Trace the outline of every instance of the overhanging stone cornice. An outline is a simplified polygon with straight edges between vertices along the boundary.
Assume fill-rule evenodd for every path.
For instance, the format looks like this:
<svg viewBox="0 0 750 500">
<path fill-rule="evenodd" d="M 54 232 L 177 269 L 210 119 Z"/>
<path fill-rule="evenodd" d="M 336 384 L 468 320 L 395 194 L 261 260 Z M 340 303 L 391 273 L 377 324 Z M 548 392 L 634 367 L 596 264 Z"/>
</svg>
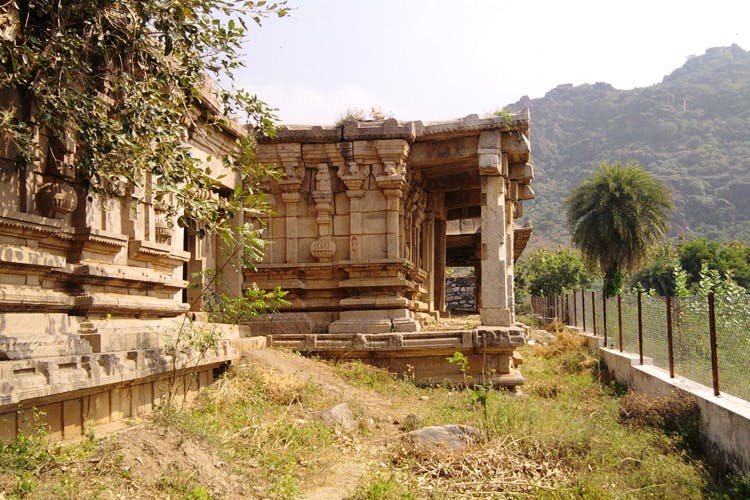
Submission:
<svg viewBox="0 0 750 500">
<path fill-rule="evenodd" d="M 411 143 L 423 140 L 432 140 L 473 135 L 482 131 L 499 129 L 504 132 L 520 132 L 519 141 L 528 144 L 529 114 L 527 110 L 519 113 L 507 115 L 493 115 L 484 117 L 474 114 L 455 120 L 428 122 L 416 121 L 399 121 L 392 118 L 380 121 L 349 121 L 336 126 L 304 125 L 291 124 L 279 126 L 274 137 L 259 138 L 260 144 L 293 143 L 326 143 L 371 140 L 402 139 Z"/>
</svg>

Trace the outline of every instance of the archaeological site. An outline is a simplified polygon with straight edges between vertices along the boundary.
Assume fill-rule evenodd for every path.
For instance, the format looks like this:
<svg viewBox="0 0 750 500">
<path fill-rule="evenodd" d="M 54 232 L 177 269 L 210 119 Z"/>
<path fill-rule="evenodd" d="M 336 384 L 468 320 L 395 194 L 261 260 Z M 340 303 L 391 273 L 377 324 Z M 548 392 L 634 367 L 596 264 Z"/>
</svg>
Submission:
<svg viewBox="0 0 750 500">
<path fill-rule="evenodd" d="M 1 143 L 0 288 L 0 439 L 6 440 L 34 423 L 35 410 L 42 411 L 54 439 L 70 439 L 83 435 L 89 428 L 106 429 L 126 418 L 150 413 L 178 380 L 183 397 L 190 398 L 248 349 L 279 346 L 329 357 L 356 358 L 400 373 L 411 368 L 418 383 L 441 382 L 447 375 L 445 357 L 457 351 L 483 362 L 471 364 L 495 384 L 513 387 L 523 382 L 514 348 L 523 343 L 524 326 L 516 323 L 513 292 L 513 263 L 523 250 L 532 228 L 515 224 L 525 201 L 533 198 L 527 114 L 481 118 L 475 115 L 447 122 L 349 121 L 337 126 L 280 127 L 276 136 L 259 142 L 256 161 L 277 166 L 283 175 L 263 181 L 271 209 L 263 219 L 266 255 L 255 267 L 224 273 L 225 286 L 239 297 L 247 287 L 286 289 L 288 304 L 269 314 L 245 319 L 238 324 L 212 323 L 198 288 L 187 287 L 201 272 L 222 267 L 231 256 L 220 238 L 183 228 L 167 209 L 171 200 L 150 189 L 124 189 L 119 197 L 91 196 L 75 175 L 75 146 L 40 132 L 38 139 L 48 154 L 31 168 L 20 167 L 10 142 Z M 470 330 L 443 331 L 425 328 L 446 312 L 445 266 L 473 266 L 476 279 L 475 304 L 482 323 Z M 217 133 L 207 129 L 186 138 L 193 154 L 203 159 L 223 187 L 201 195 L 214 198 L 243 180 L 224 170 L 217 153 L 229 151 L 246 129 L 234 124 Z M 169 345 L 188 328 L 220 335 L 217 350 L 184 359 Z"/>
</svg>

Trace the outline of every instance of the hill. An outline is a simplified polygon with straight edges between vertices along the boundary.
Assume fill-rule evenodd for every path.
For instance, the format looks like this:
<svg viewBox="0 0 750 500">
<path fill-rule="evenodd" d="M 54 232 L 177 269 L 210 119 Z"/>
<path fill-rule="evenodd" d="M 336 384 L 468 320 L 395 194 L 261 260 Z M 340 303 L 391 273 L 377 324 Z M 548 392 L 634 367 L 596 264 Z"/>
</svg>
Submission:
<svg viewBox="0 0 750 500">
<path fill-rule="evenodd" d="M 532 124 L 532 145 L 536 177 L 533 184 L 538 197 L 523 208 L 535 227 L 534 247 L 569 243 L 562 204 L 568 192 L 601 161 L 635 160 L 666 183 L 673 194 L 675 203 L 671 236 L 702 236 L 723 240 L 735 239 L 750 242 L 750 53 L 735 45 L 728 47 L 708 49 L 704 55 L 691 57 L 684 65 L 653 86 L 621 91 L 606 83 L 558 86 L 541 98 L 531 99 L 525 97 L 505 108 L 509 110 L 530 109 Z"/>
</svg>

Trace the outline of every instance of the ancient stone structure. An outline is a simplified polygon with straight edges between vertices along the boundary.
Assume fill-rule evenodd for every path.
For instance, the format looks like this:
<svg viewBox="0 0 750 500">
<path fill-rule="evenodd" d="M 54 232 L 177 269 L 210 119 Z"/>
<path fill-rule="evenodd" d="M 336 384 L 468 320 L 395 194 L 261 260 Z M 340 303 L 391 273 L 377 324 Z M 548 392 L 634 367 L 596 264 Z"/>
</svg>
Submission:
<svg viewBox="0 0 750 500">
<path fill-rule="evenodd" d="M 521 253 L 532 228 L 515 226 L 513 221 L 522 215 L 523 202 L 532 198 L 528 115 L 481 117 L 474 115 L 459 120 L 435 123 L 384 121 L 362 122 L 352 121 L 333 127 L 285 127 L 258 147 L 257 160 L 279 166 L 285 172 L 281 180 L 266 183 L 274 213 L 267 218 L 267 238 L 272 242 L 263 263 L 245 271 L 245 286 L 255 282 L 262 288 L 279 285 L 289 291 L 290 307 L 271 316 L 251 322 L 254 334 L 273 334 L 273 343 L 311 350 L 319 342 L 338 342 L 336 349 L 362 352 L 364 357 L 380 344 L 398 348 L 405 346 L 425 321 L 445 311 L 445 265 L 476 266 L 477 300 L 482 324 L 498 341 L 492 344 L 504 353 L 499 373 L 509 375 L 510 356 L 522 333 L 515 321 L 513 289 L 513 259 Z M 473 343 L 465 339 L 457 343 L 470 351 L 489 345 L 477 331 Z"/>
<path fill-rule="evenodd" d="M 58 148 L 57 154 L 48 154 L 30 168 L 19 167 L 10 143 L 0 143 L 0 349 L 0 440 L 9 438 L 30 421 L 32 406 L 46 413 L 54 438 L 81 436 L 87 425 L 100 425 L 150 410 L 165 391 L 160 382 L 172 367 L 172 359 L 164 353 L 164 344 L 181 330 L 191 302 L 197 311 L 201 306 L 186 290 L 189 273 L 221 266 L 224 253 L 213 237 L 199 238 L 178 227 L 167 215 L 168 197 L 153 191 L 148 182 L 142 193 L 124 189 L 121 197 L 107 198 L 84 194 L 73 165 L 75 144 L 67 144 L 62 155 L 58 141 L 39 132 L 42 150 Z M 199 124 L 187 139 L 193 153 L 224 178 L 228 189 L 241 180 L 223 168 L 219 157 L 232 149 L 243 128 L 230 125 L 219 133 Z M 225 333 L 218 353 L 211 353 L 187 374 L 191 391 L 210 382 L 213 369 L 239 356 L 231 338 L 240 338 L 239 328 L 222 327 Z M 229 277 L 229 284 L 241 294 L 240 277 Z M 217 113 L 219 104 L 206 97 L 204 106 Z"/>
<path fill-rule="evenodd" d="M 529 163 L 528 120 L 525 116 L 480 118 L 473 115 L 460 120 L 428 124 L 390 120 L 379 122 L 349 122 L 337 127 L 281 128 L 276 137 L 258 146 L 257 160 L 281 166 L 285 174 L 281 180 L 268 182 L 274 212 L 267 220 L 270 247 L 265 260 L 256 270 L 245 270 L 246 283 L 257 282 L 260 287 L 279 285 L 290 292 L 292 307 L 274 316 L 273 322 L 255 322 L 253 331 L 273 333 L 375 333 L 419 331 L 423 319 L 445 310 L 444 287 L 447 258 L 454 265 L 474 265 L 481 279 L 480 310 L 483 325 L 513 327 L 515 320 L 512 288 L 514 255 L 523 249 L 514 243 L 514 219 L 522 215 L 523 201 L 534 198 L 530 185 L 534 170 Z"/>
<path fill-rule="evenodd" d="M 225 273 L 226 286 L 237 296 L 245 286 L 280 287 L 289 291 L 290 307 L 242 326 L 196 324 L 198 328 L 221 328 L 220 349 L 180 373 L 190 395 L 212 380 L 214 371 L 239 356 L 239 349 L 257 341 L 299 349 L 364 359 L 397 372 L 411 373 L 418 382 L 438 382 L 455 375 L 445 374 L 445 357 L 459 350 L 470 359 L 472 374 L 493 373 L 493 382 L 512 386 L 522 382 L 512 350 L 524 341 L 513 310 L 513 258 L 520 253 L 531 229 L 514 227 L 513 220 L 522 214 L 522 202 L 532 198 L 527 116 L 479 118 L 473 115 L 462 120 L 430 124 L 418 122 L 350 122 L 337 127 L 285 128 L 258 147 L 257 159 L 283 168 L 284 176 L 266 183 L 273 210 L 267 221 L 268 250 L 264 263 L 238 274 Z M 190 233 L 178 227 L 165 208 L 172 200 L 147 184 L 141 193 L 124 188 L 120 197 L 86 195 L 74 173 L 75 144 L 63 144 L 39 132 L 42 149 L 56 149 L 31 167 L 22 167 L 9 143 L 0 143 L 0 389 L 0 440 L 32 425 L 33 408 L 44 412 L 54 440 L 80 437 L 92 424 L 98 427 L 151 411 L 165 393 L 164 383 L 175 366 L 163 348 L 182 329 L 188 315 L 204 318 L 199 292 L 187 289 L 187 278 L 200 271 L 221 268 L 230 254 L 217 238 Z M 445 263 L 475 266 L 482 326 L 468 331 L 420 333 L 423 323 L 445 311 Z M 230 125 L 218 133 L 199 124 L 185 135 L 192 150 L 230 189 L 242 180 L 224 168 L 219 158 L 231 149 L 244 129 Z M 203 105 L 216 114 L 219 105 L 207 97 Z"/>
<path fill-rule="evenodd" d="M 455 277 L 451 276 L 446 278 L 446 307 L 448 311 L 472 312 L 476 310 L 475 280 L 473 276 L 469 276 Z"/>
</svg>

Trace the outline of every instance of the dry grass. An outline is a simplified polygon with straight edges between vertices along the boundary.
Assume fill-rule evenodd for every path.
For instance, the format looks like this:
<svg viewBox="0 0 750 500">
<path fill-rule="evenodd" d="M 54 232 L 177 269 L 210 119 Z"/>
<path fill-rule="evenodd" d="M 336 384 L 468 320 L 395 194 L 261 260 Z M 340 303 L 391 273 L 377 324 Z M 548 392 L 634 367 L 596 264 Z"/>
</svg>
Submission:
<svg viewBox="0 0 750 500">
<path fill-rule="evenodd" d="M 542 398 L 548 399 L 557 397 L 563 390 L 563 385 L 558 381 L 553 379 L 553 380 L 538 381 L 527 386 L 528 391 Z"/>
<path fill-rule="evenodd" d="M 619 418 L 621 422 L 637 427 L 651 427 L 660 429 L 683 437 L 687 444 L 695 448 L 700 448 L 699 430 L 700 426 L 700 409 L 695 398 L 681 391 L 674 390 L 665 396 L 654 396 L 636 392 L 630 391 L 620 400 L 619 411 Z"/>
<path fill-rule="evenodd" d="M 562 462 L 540 449 L 531 450 L 526 446 L 524 452 L 519 452 L 519 443 L 509 435 L 501 440 L 497 440 L 482 446 L 473 446 L 459 452 L 426 449 L 402 441 L 392 449 L 392 462 L 394 466 L 408 471 L 413 477 L 417 487 L 424 493 L 433 492 L 450 491 L 451 497 L 484 497 L 490 495 L 526 495 L 547 489 L 552 489 L 569 477 Z"/>
<path fill-rule="evenodd" d="M 750 484 L 738 478 L 720 479 L 684 443 L 683 433 L 697 420 L 692 403 L 676 394 L 659 400 L 635 394 L 623 398 L 607 384 L 602 385 L 602 371 L 587 350 L 585 339 L 562 331 L 553 346 L 524 346 L 524 397 L 503 390 L 488 393 L 488 419 L 472 403 L 472 391 L 444 387 L 418 388 L 377 369 L 354 363 L 342 363 L 334 367 L 284 353 L 266 352 L 234 369 L 202 394 L 194 408 L 167 415 L 169 426 L 151 425 L 119 435 L 112 443 L 89 439 L 76 446 L 56 449 L 37 439 L 18 440 L 12 447 L 0 447 L 0 490 L 8 497 L 40 498 L 298 498 L 330 485 L 349 485 L 338 497 L 354 493 L 354 498 L 697 498 L 750 498 Z M 399 441 L 387 441 L 400 433 L 396 423 L 412 412 L 427 425 L 466 424 L 488 431 L 488 441 L 454 453 L 416 449 Z M 314 415 L 342 399 L 351 402 L 363 427 L 345 435 L 324 426 Z"/>
<path fill-rule="evenodd" d="M 558 357 L 564 354 L 579 352 L 587 346 L 587 338 L 564 329 L 554 333 L 558 336 L 556 341 L 548 345 L 535 345 L 533 354 L 548 359 Z M 553 331 L 545 328 L 548 331 Z"/>
</svg>

